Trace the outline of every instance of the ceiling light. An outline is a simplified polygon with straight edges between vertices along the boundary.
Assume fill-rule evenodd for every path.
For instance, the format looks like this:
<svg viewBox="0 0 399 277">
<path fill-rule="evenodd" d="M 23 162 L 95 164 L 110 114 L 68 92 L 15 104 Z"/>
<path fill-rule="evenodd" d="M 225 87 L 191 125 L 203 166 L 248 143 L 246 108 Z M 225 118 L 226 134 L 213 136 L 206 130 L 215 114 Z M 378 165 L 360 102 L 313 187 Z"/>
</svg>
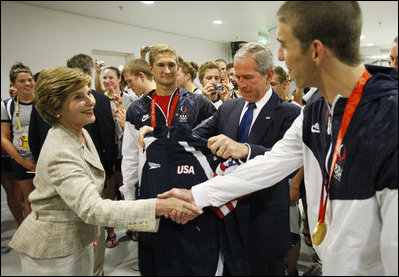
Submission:
<svg viewBox="0 0 399 277">
<path fill-rule="evenodd" d="M 214 19 L 213 24 L 218 25 L 222 24 L 224 22 L 220 20 L 215 20 Z"/>
<path fill-rule="evenodd" d="M 144 4 L 150 5 L 154 4 L 155 1 L 140 1 Z"/>
</svg>

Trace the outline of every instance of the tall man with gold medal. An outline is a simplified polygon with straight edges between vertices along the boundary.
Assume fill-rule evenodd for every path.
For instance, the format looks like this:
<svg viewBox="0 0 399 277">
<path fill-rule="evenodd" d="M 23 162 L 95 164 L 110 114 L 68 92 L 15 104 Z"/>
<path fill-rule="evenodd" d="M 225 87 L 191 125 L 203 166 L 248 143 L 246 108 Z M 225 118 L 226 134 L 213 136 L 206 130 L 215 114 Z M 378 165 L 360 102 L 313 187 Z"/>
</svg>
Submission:
<svg viewBox="0 0 399 277">
<path fill-rule="evenodd" d="M 159 196 L 176 196 L 194 203 L 201 208 L 208 206 L 219 206 L 235 198 L 273 185 L 303 164 L 308 208 L 309 227 L 315 230 L 313 237 L 314 247 L 323 265 L 323 275 L 398 275 L 398 73 L 397 69 L 363 64 L 360 55 L 360 37 L 362 29 L 362 14 L 358 2 L 318 1 L 286 1 L 277 12 L 278 27 L 277 39 L 280 43 L 279 60 L 284 61 L 298 87 L 317 87 L 323 98 L 306 105 L 285 135 L 270 151 L 247 162 L 225 176 L 218 176 L 204 183 L 194 186 L 189 190 L 174 189 Z"/>
</svg>

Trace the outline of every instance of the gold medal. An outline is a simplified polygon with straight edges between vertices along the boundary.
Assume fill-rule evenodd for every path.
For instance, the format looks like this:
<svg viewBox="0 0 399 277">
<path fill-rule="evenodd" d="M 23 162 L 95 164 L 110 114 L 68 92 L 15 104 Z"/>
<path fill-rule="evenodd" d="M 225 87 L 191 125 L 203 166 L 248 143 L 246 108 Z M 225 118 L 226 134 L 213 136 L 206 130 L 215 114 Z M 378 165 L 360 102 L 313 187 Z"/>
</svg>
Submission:
<svg viewBox="0 0 399 277">
<path fill-rule="evenodd" d="M 327 232 L 327 227 L 325 223 L 319 221 L 316 226 L 313 233 L 312 238 L 312 242 L 314 245 L 318 245 L 323 241 L 325 236 Z"/>
</svg>

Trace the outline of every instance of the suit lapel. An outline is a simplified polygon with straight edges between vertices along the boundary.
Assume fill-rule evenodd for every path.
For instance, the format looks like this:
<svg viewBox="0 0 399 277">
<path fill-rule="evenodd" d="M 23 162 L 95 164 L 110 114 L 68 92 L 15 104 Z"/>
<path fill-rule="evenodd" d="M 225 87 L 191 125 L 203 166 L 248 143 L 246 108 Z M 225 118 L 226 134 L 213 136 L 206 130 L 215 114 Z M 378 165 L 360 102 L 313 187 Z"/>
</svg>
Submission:
<svg viewBox="0 0 399 277">
<path fill-rule="evenodd" d="M 264 106 L 257 117 L 252 127 L 248 137 L 248 143 L 259 144 L 270 126 L 276 114 L 276 110 L 279 106 L 277 94 L 273 91 L 272 95 L 269 100 Z"/>
</svg>

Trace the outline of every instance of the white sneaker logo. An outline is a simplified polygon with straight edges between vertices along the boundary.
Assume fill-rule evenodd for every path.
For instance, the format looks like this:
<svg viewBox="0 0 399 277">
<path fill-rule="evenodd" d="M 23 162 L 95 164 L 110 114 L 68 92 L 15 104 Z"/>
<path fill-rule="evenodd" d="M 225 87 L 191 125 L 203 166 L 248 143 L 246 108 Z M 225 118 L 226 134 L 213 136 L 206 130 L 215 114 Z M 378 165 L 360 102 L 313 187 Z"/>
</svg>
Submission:
<svg viewBox="0 0 399 277">
<path fill-rule="evenodd" d="M 142 122 L 144 122 L 150 118 L 150 115 L 148 114 L 144 115 L 142 118 Z"/>
<path fill-rule="evenodd" d="M 320 133 L 320 130 L 319 123 L 314 123 L 316 124 L 312 125 L 311 130 L 312 133 Z"/>
<path fill-rule="evenodd" d="M 160 168 L 162 166 L 160 164 L 156 163 L 149 162 L 148 164 L 149 166 L 150 171 L 152 169 Z"/>
</svg>

